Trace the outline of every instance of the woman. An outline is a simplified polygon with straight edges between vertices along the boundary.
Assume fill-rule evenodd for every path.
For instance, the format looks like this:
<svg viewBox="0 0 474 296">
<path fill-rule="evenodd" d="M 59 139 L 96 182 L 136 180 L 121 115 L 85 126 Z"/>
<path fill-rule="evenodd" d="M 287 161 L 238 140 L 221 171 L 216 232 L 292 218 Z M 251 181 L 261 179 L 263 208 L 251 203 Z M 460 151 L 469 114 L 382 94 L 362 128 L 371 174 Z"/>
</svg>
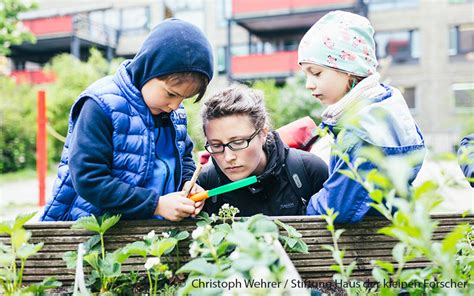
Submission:
<svg viewBox="0 0 474 296">
<path fill-rule="evenodd" d="M 210 189 L 254 175 L 258 177 L 258 183 L 231 192 L 208 199 L 203 210 L 211 214 L 216 213 L 223 204 L 227 203 L 239 209 L 241 216 L 249 216 L 259 213 L 275 216 L 284 215 L 305 215 L 306 205 L 311 196 L 319 191 L 328 176 L 328 170 L 326 164 L 319 158 L 308 152 L 289 148 L 283 143 L 277 132 L 270 132 L 269 119 L 264 103 L 263 95 L 260 91 L 254 90 L 242 85 L 233 85 L 215 94 L 206 100 L 201 112 L 204 132 L 207 142 L 205 147 L 212 157 L 212 162 L 205 166 L 197 181 L 204 189 Z"/>
</svg>

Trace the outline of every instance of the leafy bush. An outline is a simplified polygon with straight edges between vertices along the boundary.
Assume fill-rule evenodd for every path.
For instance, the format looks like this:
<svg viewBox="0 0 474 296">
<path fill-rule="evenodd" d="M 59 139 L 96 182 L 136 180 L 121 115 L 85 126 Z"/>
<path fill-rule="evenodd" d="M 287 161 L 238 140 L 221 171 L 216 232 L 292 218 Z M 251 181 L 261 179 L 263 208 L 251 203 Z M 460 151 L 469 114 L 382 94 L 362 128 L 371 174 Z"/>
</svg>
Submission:
<svg viewBox="0 0 474 296">
<path fill-rule="evenodd" d="M 91 48 L 90 53 L 90 58 L 85 62 L 81 61 L 69 54 L 62 54 L 54 57 L 50 63 L 45 67 L 45 71 L 49 71 L 53 72 L 56 78 L 55 82 L 46 86 L 47 116 L 51 126 L 56 132 L 63 136 L 67 135 L 69 113 L 72 105 L 79 94 L 95 81 L 105 76 L 115 73 L 121 59 L 114 60 L 109 64 L 98 49 Z M 49 159 L 53 162 L 58 162 L 61 154 L 64 143 L 49 134 L 48 141 L 49 144 L 48 149 Z"/>
<path fill-rule="evenodd" d="M 303 73 L 297 73 L 296 75 L 287 79 L 286 84 L 282 87 L 277 87 L 275 81 L 271 80 L 264 80 L 256 81 L 253 85 L 254 89 L 259 89 L 263 91 L 265 95 L 265 102 L 271 118 L 273 128 L 276 129 L 282 126 L 305 116 L 310 116 L 317 123 L 321 121 L 320 117 L 322 110 L 322 106 L 310 93 L 305 87 L 305 78 Z"/>
<path fill-rule="evenodd" d="M 205 283 L 209 281 L 244 282 L 281 282 L 284 278 L 285 266 L 279 261 L 279 255 L 274 248 L 276 240 L 280 238 L 278 230 L 278 224 L 289 232 L 289 237 L 284 237 L 285 245 L 296 252 L 307 252 L 307 245 L 300 239 L 301 235 L 295 229 L 280 222 L 276 223 L 261 214 L 235 222 L 234 218 L 239 210 L 225 203 L 220 211 L 218 217 L 214 215 L 210 216 L 206 213 L 201 213 L 199 217 L 202 220 L 197 223 L 197 227 L 192 234 L 193 241 L 190 246 L 189 253 L 193 259 L 177 271 L 177 273 L 189 273 L 188 278 L 184 286 L 178 291 L 180 295 L 196 294 L 203 295 L 219 295 L 224 292 L 222 287 L 206 287 Z M 246 284 L 246 288 L 242 287 L 232 290 L 233 295 L 243 294 L 248 295 L 265 295 L 269 293 L 273 295 L 285 295 L 284 287 L 279 286 L 273 289 L 263 287 L 256 289 Z M 295 238 L 295 243 L 287 243 L 289 238 Z M 230 224 L 226 223 L 228 219 Z"/>
<path fill-rule="evenodd" d="M 361 284 L 348 285 L 346 292 L 350 295 L 398 295 L 403 292 L 407 292 L 411 295 L 467 295 L 474 290 L 474 250 L 472 243 L 473 227 L 468 224 L 459 224 L 440 241 L 434 238 L 438 223 L 430 217 L 430 213 L 443 199 L 440 189 L 440 185 L 433 181 L 427 181 L 416 187 L 407 186 L 414 163 L 419 163 L 420 155 L 414 154 L 407 156 L 386 156 L 378 149 L 374 147 L 363 148 L 354 164 L 350 163 L 347 156 L 340 147 L 335 145 L 332 150 L 349 165 L 349 170 L 340 172 L 362 185 L 369 193 L 373 201 L 370 205 L 391 222 L 389 226 L 379 229 L 379 233 L 395 238 L 398 242 L 392 250 L 393 261 L 375 260 L 371 262 L 373 266 L 372 275 L 377 285 L 371 288 Z M 337 214 L 330 208 L 324 217 L 328 224 L 327 229 L 331 232 L 333 239 L 333 246 L 327 246 L 336 262 L 331 268 L 337 272 L 333 279 L 349 283 L 354 281 L 351 277 L 352 270 L 357 266 L 355 261 L 347 266 L 343 266 L 344 250 L 340 250 L 337 243 L 344 230 L 340 229 L 336 230 L 333 223 Z M 407 263 L 422 258 L 429 261 L 426 267 L 405 269 Z M 360 165 L 368 161 L 376 165 L 377 169 L 366 171 L 359 170 Z M 445 283 L 465 283 L 464 287 L 451 287 Z"/>
<path fill-rule="evenodd" d="M 36 95 L 36 90 L 28 85 L 17 85 L 10 77 L 0 76 L 0 88 L 2 91 L 2 98 L 0 102 L 0 173 L 4 173 L 13 172 L 22 169 L 35 167 L 36 159 Z"/>
</svg>

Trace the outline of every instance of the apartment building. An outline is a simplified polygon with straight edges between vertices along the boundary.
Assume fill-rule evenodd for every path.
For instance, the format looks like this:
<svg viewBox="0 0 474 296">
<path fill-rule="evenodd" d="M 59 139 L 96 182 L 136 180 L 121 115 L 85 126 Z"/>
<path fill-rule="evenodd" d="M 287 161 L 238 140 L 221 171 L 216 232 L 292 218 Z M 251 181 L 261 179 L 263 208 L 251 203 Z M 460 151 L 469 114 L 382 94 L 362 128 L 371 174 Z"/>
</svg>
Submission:
<svg viewBox="0 0 474 296">
<path fill-rule="evenodd" d="M 17 79 L 38 83 L 48 82 L 52 79 L 42 72 L 42 66 L 55 56 L 61 53 L 70 53 L 83 60 L 88 57 L 90 48 L 94 47 L 103 52 L 108 59 L 118 56 L 127 58 L 134 56 L 142 42 L 152 27 L 170 15 L 162 1 L 146 0 L 127 1 L 123 0 L 113 0 L 100 2 L 88 0 L 76 1 L 40 0 L 38 3 L 39 9 L 19 15 L 23 23 L 36 36 L 37 42 L 33 44 L 26 43 L 16 46 L 12 46 L 9 57 L 11 61 L 11 75 Z"/>
<path fill-rule="evenodd" d="M 435 151 L 451 151 L 462 137 L 474 124 L 474 0 L 270 0 L 175 0 L 166 2 L 175 16 L 193 22 L 204 30 L 214 46 L 218 76 L 212 84 L 219 86 L 230 80 L 250 80 L 271 78 L 281 82 L 287 77 L 294 75 L 299 69 L 297 63 L 297 45 L 302 36 L 316 20 L 329 11 L 338 9 L 366 15 L 372 23 L 376 31 L 377 55 L 381 62 L 380 70 L 385 82 L 401 89 L 414 116 L 425 136 L 427 144 Z"/>
<path fill-rule="evenodd" d="M 132 57 L 153 25 L 167 17 L 172 16 L 192 22 L 206 33 L 215 50 L 216 77 L 210 86 L 211 90 L 222 86 L 230 80 L 244 81 L 271 78 L 283 84 L 285 79 L 299 71 L 297 63 L 297 45 L 303 35 L 315 21 L 329 11 L 338 9 L 366 15 L 371 21 L 376 31 L 377 54 L 382 64 L 381 70 L 384 81 L 402 90 L 412 113 L 426 137 L 426 143 L 436 151 L 450 151 L 468 130 L 473 133 L 474 119 L 474 0 L 137 0 L 133 1 L 117 0 L 105 1 L 100 4 L 90 0 L 78 1 L 40 0 L 40 9 L 23 15 L 24 21 L 37 36 L 38 42 L 32 45 L 25 44 L 13 47 L 14 75 L 39 71 L 42 64 L 56 54 L 62 52 L 70 52 L 83 59 L 91 46 L 97 47 L 109 57 L 115 56 Z"/>
</svg>

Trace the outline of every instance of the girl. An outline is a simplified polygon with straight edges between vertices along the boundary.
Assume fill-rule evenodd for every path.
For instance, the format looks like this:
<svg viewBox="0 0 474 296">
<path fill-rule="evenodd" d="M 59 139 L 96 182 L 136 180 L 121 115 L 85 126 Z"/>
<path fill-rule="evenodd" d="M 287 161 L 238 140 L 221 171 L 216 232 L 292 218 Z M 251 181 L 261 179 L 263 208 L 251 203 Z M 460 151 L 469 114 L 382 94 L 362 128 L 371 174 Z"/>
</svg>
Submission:
<svg viewBox="0 0 474 296">
<path fill-rule="evenodd" d="M 327 127 L 338 144 L 343 144 L 351 162 L 354 162 L 360 148 L 367 145 L 379 147 L 386 155 L 403 155 L 416 151 L 425 151 L 423 138 L 399 90 L 390 86 L 379 84 L 380 75 L 375 71 L 378 64 L 375 53 L 374 31 L 367 18 L 349 12 L 335 11 L 327 14 L 314 24 L 301 40 L 298 50 L 298 61 L 306 76 L 306 88 L 311 91 L 312 95 L 327 107 L 323 114 L 321 128 Z M 318 215 L 326 213 L 326 209 L 331 208 L 339 212 L 336 222 L 355 222 L 361 220 L 368 212 L 372 212 L 369 205 L 371 201 L 367 191 L 359 184 L 338 171 L 348 169 L 347 164 L 338 156 L 331 156 L 329 166 L 329 179 L 324 183 L 324 188 L 312 197 L 307 209 L 307 215 Z M 422 163 L 413 168 L 416 175 Z M 338 133 L 343 128 L 345 132 Z"/>
</svg>

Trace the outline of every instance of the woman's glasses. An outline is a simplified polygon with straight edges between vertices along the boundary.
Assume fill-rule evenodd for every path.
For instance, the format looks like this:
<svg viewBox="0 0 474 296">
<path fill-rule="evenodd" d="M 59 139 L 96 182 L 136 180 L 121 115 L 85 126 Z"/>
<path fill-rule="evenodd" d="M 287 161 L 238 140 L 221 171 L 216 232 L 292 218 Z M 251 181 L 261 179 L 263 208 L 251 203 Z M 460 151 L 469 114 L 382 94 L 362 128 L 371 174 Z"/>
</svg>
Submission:
<svg viewBox="0 0 474 296">
<path fill-rule="evenodd" d="M 205 149 L 211 154 L 216 154 L 223 153 L 225 149 L 227 146 L 230 150 L 235 151 L 242 150 L 248 147 L 253 138 L 255 138 L 258 133 L 259 133 L 261 129 L 257 129 L 249 138 L 245 139 L 239 139 L 231 141 L 225 144 L 212 144 L 206 143 L 205 145 Z"/>
</svg>

